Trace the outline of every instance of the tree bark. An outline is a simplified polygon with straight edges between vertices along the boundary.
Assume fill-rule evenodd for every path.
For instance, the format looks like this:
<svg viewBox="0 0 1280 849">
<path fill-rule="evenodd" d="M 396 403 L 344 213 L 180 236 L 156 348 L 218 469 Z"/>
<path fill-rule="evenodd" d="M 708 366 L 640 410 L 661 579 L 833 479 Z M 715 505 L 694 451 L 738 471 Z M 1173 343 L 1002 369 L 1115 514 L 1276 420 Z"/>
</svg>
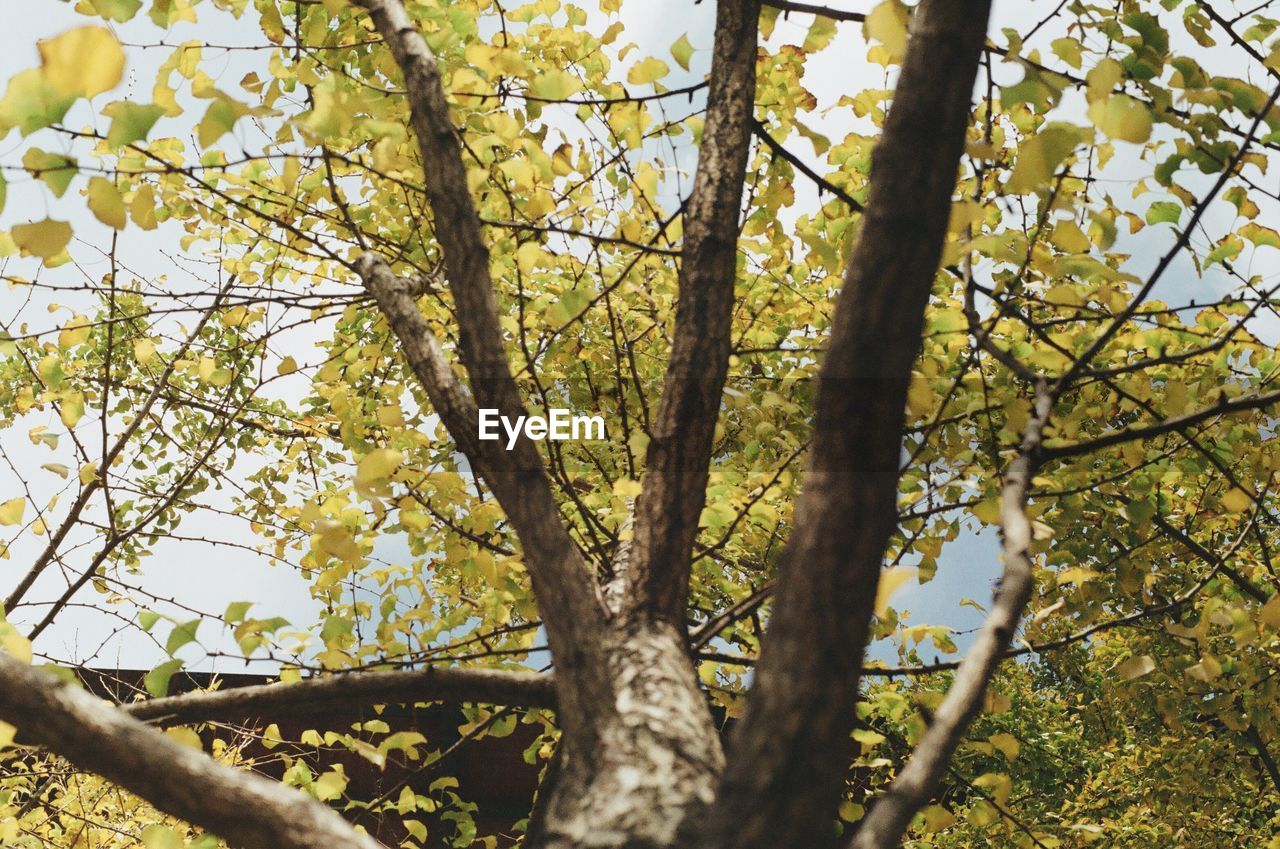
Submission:
<svg viewBox="0 0 1280 849">
<path fill-rule="evenodd" d="M 625 576 L 628 585 L 622 615 L 657 616 L 682 624 L 685 620 L 692 549 L 705 496 L 713 444 L 731 348 L 731 323 L 737 267 L 742 195 L 754 116 L 759 0 L 719 0 L 709 88 L 707 117 L 692 192 L 686 205 L 674 337 L 659 410 L 651 428 L 642 491 L 636 503 L 634 538 Z"/>
<path fill-rule="evenodd" d="M 162 811 L 209 830 L 240 849 L 383 849 L 382 844 L 350 825 L 329 807 L 276 781 L 225 766 L 68 683 L 0 652 L 0 718 L 17 727 L 22 740 L 38 743 L 80 767 L 96 773 L 144 799 Z"/>
<path fill-rule="evenodd" d="M 435 701 L 479 702 L 518 707 L 555 707 L 554 676 L 493 670 L 430 667 L 418 670 L 348 673 L 314 678 L 294 684 L 281 683 L 193 693 L 126 704 L 122 707 L 134 718 L 153 723 L 175 724 L 216 721 L 233 721 L 267 716 L 269 711 L 287 711 L 291 714 L 326 712 L 341 706 L 367 706 Z"/>
<path fill-rule="evenodd" d="M 835 843 L 835 813 L 844 785 L 863 654 L 886 545 L 897 524 L 896 493 L 906 394 L 911 369 L 920 347 L 923 314 L 940 261 L 990 3 L 924 0 L 917 7 L 895 97 L 873 157 L 870 197 L 836 310 L 830 343 L 821 368 L 811 457 L 802 494 L 795 509 L 796 526 L 779 568 L 774 606 L 745 717 L 733 739 L 726 774 L 701 845 L 726 848 L 829 847 Z"/>
</svg>

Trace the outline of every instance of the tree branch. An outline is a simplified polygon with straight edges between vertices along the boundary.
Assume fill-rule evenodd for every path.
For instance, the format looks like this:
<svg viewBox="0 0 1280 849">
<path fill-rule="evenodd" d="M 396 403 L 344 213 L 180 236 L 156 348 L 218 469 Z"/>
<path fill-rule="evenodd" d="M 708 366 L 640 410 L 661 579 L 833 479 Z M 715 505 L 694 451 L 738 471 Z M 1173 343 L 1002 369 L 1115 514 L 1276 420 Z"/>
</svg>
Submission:
<svg viewBox="0 0 1280 849">
<path fill-rule="evenodd" d="M 634 535 L 625 574 L 624 617 L 651 616 L 684 625 L 692 549 L 705 496 L 714 435 L 731 348 L 731 321 L 737 268 L 739 220 L 753 120 L 759 0 L 724 0 L 718 3 L 706 122 L 692 191 L 686 206 L 674 336 L 659 409 L 650 429 L 643 489 L 636 501 Z"/>
<path fill-rule="evenodd" d="M 554 677 L 540 674 L 465 668 L 429 667 L 415 670 L 361 672 L 318 677 L 294 684 L 257 685 L 210 692 L 198 692 L 128 704 L 123 708 L 135 718 L 153 723 L 178 724 L 194 722 L 240 720 L 267 715 L 268 711 L 287 711 L 291 714 L 325 712 L 340 706 L 363 706 L 448 700 L 520 707 L 555 707 Z"/>
<path fill-rule="evenodd" d="M 594 736 L 587 715 L 612 702 L 597 651 L 606 613 L 600 591 L 562 521 L 536 444 L 521 434 L 512 452 L 503 451 L 498 442 L 479 442 L 476 407 L 495 408 L 508 417 L 524 414 L 524 404 L 509 368 L 486 247 L 466 179 L 466 172 L 435 57 L 400 0 L 357 0 L 370 15 L 405 78 L 413 128 L 419 144 L 429 202 L 434 212 L 434 234 L 442 249 L 446 275 L 454 300 L 460 328 L 460 357 L 468 373 L 474 401 L 469 404 L 411 296 L 374 257 L 362 261 L 359 268 L 426 389 L 453 436 L 491 488 L 520 539 L 560 677 L 562 718 L 567 731 Z"/>
<path fill-rule="evenodd" d="M 1146 439 L 1172 432 L 1184 430 L 1216 416 L 1267 407 L 1280 401 L 1280 391 L 1266 393 L 1223 400 L 1216 405 L 1152 424 L 1126 427 L 1094 438 L 1068 444 L 1047 446 L 1042 449 L 1042 457 L 1047 460 L 1071 457 L 1131 441 Z"/>
<path fill-rule="evenodd" d="M 784 15 L 791 12 L 806 13 L 829 18 L 838 21 L 849 21 L 860 22 L 865 20 L 866 14 L 833 9 L 825 6 L 787 0 L 766 0 L 765 5 L 779 9 Z"/>
<path fill-rule="evenodd" d="M 898 468 L 910 371 L 920 349 L 923 315 L 940 262 L 990 3 L 924 0 L 917 7 L 893 103 L 874 153 L 870 194 L 857 243 L 847 269 L 821 371 L 809 466 L 795 511 L 796 525 L 779 567 L 773 609 L 745 716 L 729 748 L 730 760 L 707 831 L 709 846 L 745 849 L 784 846 L 826 847 L 835 843 L 831 825 L 842 792 L 864 648 L 887 541 L 897 525 Z"/>
<path fill-rule="evenodd" d="M 0 718 L 18 727 L 21 739 L 38 743 L 80 767 L 100 775 L 151 803 L 158 809 L 213 832 L 232 845 L 249 849 L 332 849 L 339 846 L 354 849 L 384 849 L 380 843 L 343 820 L 334 810 L 300 792 L 266 778 L 225 766 L 64 681 L 0 652 Z"/>
<path fill-rule="evenodd" d="M 1026 511 L 1028 493 L 1038 462 L 1037 457 L 1043 433 L 1053 406 L 1047 383 L 1042 380 L 1037 384 L 1033 415 L 1028 424 L 1018 456 L 1011 462 L 1003 488 L 1000 513 L 1004 567 L 999 590 L 990 613 L 959 668 L 946 695 L 908 761 L 885 793 L 872 805 L 850 844 L 851 849 L 892 849 L 897 846 L 915 813 L 935 794 L 966 728 L 979 710 L 991 679 L 1004 658 L 1034 587 L 1031 556 L 1032 530 Z"/>
<path fill-rule="evenodd" d="M 825 191 L 829 192 L 846 204 L 852 211 L 861 212 L 864 206 L 842 189 L 835 185 L 811 168 L 798 157 L 789 151 L 769 133 L 766 127 L 758 121 L 753 121 L 753 132 L 770 150 L 773 154 L 785 160 L 816 184 L 820 192 Z"/>
</svg>

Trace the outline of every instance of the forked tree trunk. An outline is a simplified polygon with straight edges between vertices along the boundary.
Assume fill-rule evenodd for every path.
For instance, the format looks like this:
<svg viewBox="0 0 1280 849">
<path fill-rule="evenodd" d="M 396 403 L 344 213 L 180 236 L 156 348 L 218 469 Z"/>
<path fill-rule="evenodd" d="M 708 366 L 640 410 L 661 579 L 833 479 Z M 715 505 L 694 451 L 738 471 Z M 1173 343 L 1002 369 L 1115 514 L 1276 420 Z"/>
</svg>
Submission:
<svg viewBox="0 0 1280 849">
<path fill-rule="evenodd" d="M 601 849 L 655 849 L 678 846 L 678 831 L 685 821 L 698 818 L 712 803 L 724 763 L 719 735 L 690 663 L 684 630 L 661 622 L 618 627 L 604 641 L 615 702 L 599 711 L 607 719 L 598 727 L 600 744 L 595 751 L 575 750 L 572 739 L 558 755 L 558 763 L 538 792 L 546 797 L 541 804 L 537 823 L 525 845 L 534 849 L 569 849 L 574 846 Z"/>
</svg>

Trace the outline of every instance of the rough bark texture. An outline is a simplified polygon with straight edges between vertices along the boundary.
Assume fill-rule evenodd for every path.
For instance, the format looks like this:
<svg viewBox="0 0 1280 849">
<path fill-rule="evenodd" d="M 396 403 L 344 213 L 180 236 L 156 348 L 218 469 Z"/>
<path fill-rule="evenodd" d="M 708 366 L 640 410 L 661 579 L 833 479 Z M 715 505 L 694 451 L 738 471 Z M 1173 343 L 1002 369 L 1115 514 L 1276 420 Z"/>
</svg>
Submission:
<svg viewBox="0 0 1280 849">
<path fill-rule="evenodd" d="M 0 652 L 0 719 L 18 727 L 21 739 L 40 743 L 83 769 L 95 772 L 143 798 L 162 811 L 206 829 L 241 849 L 383 849 L 382 844 L 353 827 L 327 806 L 278 782 L 219 764 L 205 754 L 180 743 L 80 689 Z"/>
<path fill-rule="evenodd" d="M 759 0 L 721 0 L 718 7 L 705 128 L 692 192 L 686 205 L 674 336 L 660 407 L 650 430 L 643 490 L 637 501 L 634 538 L 626 575 L 629 586 L 623 615 L 656 616 L 683 623 L 688 592 L 690 556 L 704 502 L 713 443 L 730 353 L 730 331 L 738 257 L 737 244 L 746 166 L 753 126 Z"/>
<path fill-rule="evenodd" d="M 723 767 L 723 753 L 704 697 L 697 687 L 685 646 L 684 629 L 668 622 L 624 627 L 611 631 L 605 641 L 611 679 L 616 689 L 612 717 L 601 724 L 601 747 L 593 752 L 583 751 L 575 739 L 566 739 L 554 784 L 540 791 L 548 794 L 540 833 L 525 841 L 528 847 L 567 849 L 574 847 L 654 849 L 679 845 L 676 832 L 686 819 L 701 816 L 714 798 L 715 786 Z"/>
<path fill-rule="evenodd" d="M 848 761 L 848 739 L 854 722 L 860 666 L 886 544 L 897 523 L 896 494 L 904 411 L 910 371 L 920 345 L 923 313 L 939 263 L 990 3 L 925 0 L 918 7 L 894 101 L 873 157 L 871 192 L 858 241 L 848 267 L 821 373 L 810 463 L 795 513 L 797 525 L 780 567 L 774 608 L 744 721 L 733 739 L 725 778 L 703 845 L 738 849 L 831 846 L 835 841 L 833 823 Z"/>
<path fill-rule="evenodd" d="M 554 785 L 543 788 L 546 825 L 529 846 L 670 846 L 680 821 L 711 799 L 722 764 L 720 743 L 688 656 L 683 617 L 690 551 L 704 492 L 711 444 L 728 357 L 737 231 L 753 100 L 757 0 L 728 0 L 720 5 L 704 151 L 690 204 L 688 269 L 682 271 L 675 346 L 661 414 L 667 435 L 650 459 L 660 471 L 646 487 L 650 495 L 643 562 L 627 589 L 645 598 L 641 603 L 622 602 L 622 615 L 612 617 L 560 519 L 537 448 L 525 438 L 510 453 L 475 440 L 476 407 L 495 407 L 512 416 L 523 404 L 509 370 L 484 245 L 435 59 L 399 0 L 361 0 L 404 75 L 440 246 L 461 329 L 460 357 L 470 377 L 471 394 L 461 387 L 416 305 L 412 289 L 375 256 L 364 257 L 357 266 L 449 430 L 498 498 L 519 535 L 555 660 L 563 754 Z"/>
</svg>

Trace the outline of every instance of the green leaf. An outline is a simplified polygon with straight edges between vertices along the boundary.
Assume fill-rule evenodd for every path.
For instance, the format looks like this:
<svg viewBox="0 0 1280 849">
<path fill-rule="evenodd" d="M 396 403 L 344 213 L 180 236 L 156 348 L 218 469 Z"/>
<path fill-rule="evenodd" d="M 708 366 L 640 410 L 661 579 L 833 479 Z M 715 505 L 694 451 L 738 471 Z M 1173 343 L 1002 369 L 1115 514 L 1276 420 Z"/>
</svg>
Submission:
<svg viewBox="0 0 1280 849">
<path fill-rule="evenodd" d="M 1054 122 L 1045 125 L 1039 133 L 1023 143 L 1019 150 L 1015 166 L 1007 187 L 1010 192 L 1019 194 L 1029 192 L 1049 182 L 1060 164 L 1068 157 L 1084 137 L 1084 131 L 1074 125 L 1058 122 Z"/>
<path fill-rule="evenodd" d="M 90 0 L 92 6 L 99 15 L 105 19 L 121 23 L 127 22 L 134 17 L 142 5 L 142 0 Z"/>
<path fill-rule="evenodd" d="M 125 101 L 117 101 L 108 105 L 102 110 L 103 114 L 112 119 L 108 132 L 107 141 L 112 148 L 117 148 L 145 139 L 157 120 L 166 113 L 164 108 L 154 104 L 140 105 Z"/>
<path fill-rule="evenodd" d="M 1182 211 L 1181 205 L 1175 202 L 1159 201 L 1154 203 L 1149 207 L 1145 217 L 1148 224 L 1167 223 L 1178 224 Z"/>
<path fill-rule="evenodd" d="M 224 621 L 228 623 L 236 623 L 243 621 L 249 609 L 255 602 L 240 601 L 230 603 L 226 609 L 224 616 Z"/>
<path fill-rule="evenodd" d="M 174 626 L 166 643 L 166 651 L 171 655 L 183 646 L 195 640 L 197 630 L 202 620 L 194 619 Z"/>
<path fill-rule="evenodd" d="M 671 54 L 681 68 L 687 71 L 690 67 L 689 62 L 694 50 L 686 35 L 688 34 L 682 34 L 678 40 L 671 46 L 670 50 Z"/>
<path fill-rule="evenodd" d="M 203 148 L 211 145 L 232 129 L 236 121 L 248 111 L 244 105 L 226 97 L 217 97 L 211 103 L 197 128 L 198 141 Z"/>
<path fill-rule="evenodd" d="M 0 99 L 0 133 L 6 133 L 11 127 L 17 127 L 24 136 L 61 121 L 76 97 L 61 93 L 49 84 L 39 68 L 21 72 L 10 79 L 4 97 Z"/>
<path fill-rule="evenodd" d="M 32 176 L 48 185 L 55 197 L 61 197 L 66 191 L 70 183 L 77 173 L 75 160 L 63 155 L 45 151 L 38 148 L 29 148 L 23 157 L 23 166 Z"/>
<path fill-rule="evenodd" d="M 144 677 L 144 688 L 154 697 L 158 698 L 167 695 L 171 677 L 183 667 L 183 661 L 176 659 L 172 659 L 161 664 L 150 671 Z"/>
<path fill-rule="evenodd" d="M 1094 101 L 1090 106 L 1088 112 L 1090 120 L 1109 138 L 1136 143 L 1143 143 L 1149 139 L 1152 128 L 1152 117 L 1149 108 L 1135 99 L 1123 94 L 1114 94 L 1106 98 Z"/>
<path fill-rule="evenodd" d="M 807 33 L 802 48 L 806 53 L 817 52 L 827 47 L 834 38 L 837 32 L 836 23 L 833 19 L 823 15 L 815 15 L 814 21 Z"/>
</svg>

